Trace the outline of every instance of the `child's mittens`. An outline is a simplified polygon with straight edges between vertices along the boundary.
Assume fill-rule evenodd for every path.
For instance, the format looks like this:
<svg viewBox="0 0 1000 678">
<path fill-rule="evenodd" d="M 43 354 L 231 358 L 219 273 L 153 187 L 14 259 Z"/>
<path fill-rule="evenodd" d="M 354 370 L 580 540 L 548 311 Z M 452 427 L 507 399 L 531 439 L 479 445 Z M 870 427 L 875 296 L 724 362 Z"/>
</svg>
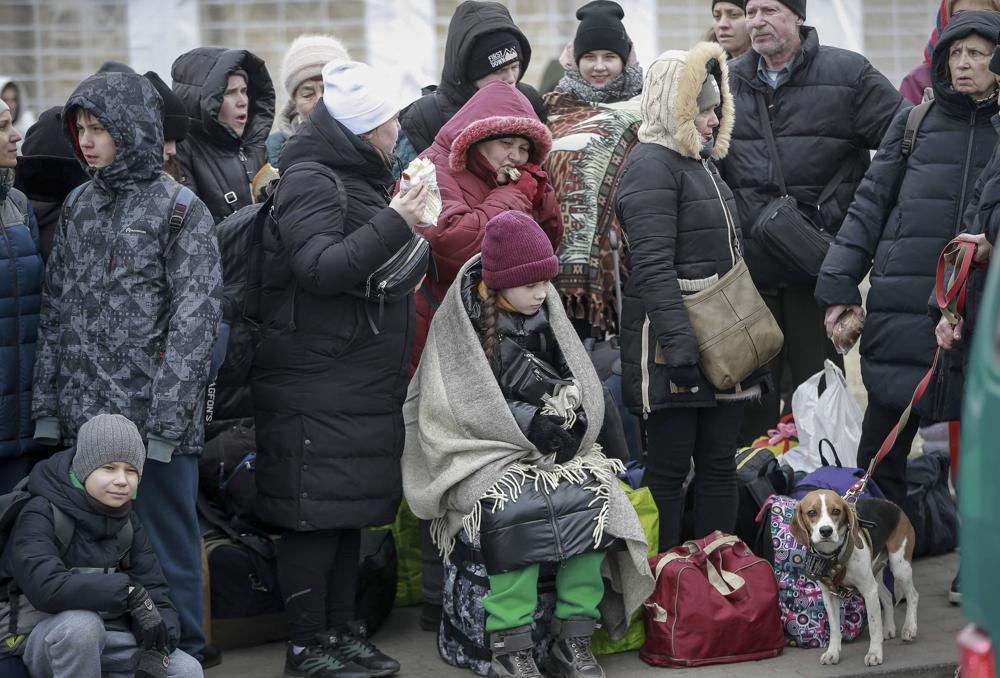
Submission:
<svg viewBox="0 0 1000 678">
<path fill-rule="evenodd" d="M 561 464 L 572 459 L 575 454 L 579 442 L 573 434 L 562 427 L 565 419 L 557 415 L 545 415 L 539 410 L 532 419 L 527 436 L 528 440 L 540 451 L 544 454 L 555 454 L 557 463 Z"/>
<path fill-rule="evenodd" d="M 134 678 L 167 678 L 169 669 L 170 659 L 169 655 L 153 650 L 142 650 L 136 656 L 136 664 L 134 674 Z"/>
<path fill-rule="evenodd" d="M 129 592 L 126 602 L 132 623 L 132 630 L 140 647 L 144 650 L 153 650 L 167 656 L 171 651 L 169 647 L 169 632 L 156 606 L 145 589 L 142 585 L 134 584 Z"/>
</svg>

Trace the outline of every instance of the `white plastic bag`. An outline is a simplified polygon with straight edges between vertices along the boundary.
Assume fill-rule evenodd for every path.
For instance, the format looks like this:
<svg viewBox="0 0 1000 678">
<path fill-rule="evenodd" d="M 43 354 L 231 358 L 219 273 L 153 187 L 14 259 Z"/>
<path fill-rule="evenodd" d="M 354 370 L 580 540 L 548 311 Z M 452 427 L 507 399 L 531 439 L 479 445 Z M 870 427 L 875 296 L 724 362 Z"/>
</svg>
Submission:
<svg viewBox="0 0 1000 678">
<path fill-rule="evenodd" d="M 796 471 L 812 472 L 822 465 L 819 449 L 820 440 L 826 439 L 832 444 L 843 466 L 856 467 L 858 447 L 861 434 L 862 412 L 850 392 L 843 371 L 831 361 L 827 360 L 822 371 L 809 378 L 795 390 L 792 401 L 792 409 L 800 443 L 781 457 Z M 825 449 L 828 464 L 834 464 L 829 451 Z M 819 391 L 821 381 L 825 382 L 825 387 L 821 395 Z"/>
</svg>

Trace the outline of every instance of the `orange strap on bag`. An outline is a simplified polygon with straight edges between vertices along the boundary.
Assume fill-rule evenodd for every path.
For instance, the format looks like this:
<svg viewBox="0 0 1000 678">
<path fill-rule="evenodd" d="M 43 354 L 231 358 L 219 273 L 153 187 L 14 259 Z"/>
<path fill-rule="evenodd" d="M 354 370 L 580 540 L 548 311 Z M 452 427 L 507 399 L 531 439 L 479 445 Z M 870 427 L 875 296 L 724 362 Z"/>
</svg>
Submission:
<svg viewBox="0 0 1000 678">
<path fill-rule="evenodd" d="M 935 288 L 936 300 L 942 314 L 952 325 L 956 325 L 961 321 L 965 308 L 968 278 L 974 266 L 975 243 L 955 239 L 948 243 L 940 255 L 937 263 Z M 917 385 L 910 402 L 882 444 L 865 473 L 844 495 L 844 499 L 851 504 L 856 503 L 875 469 L 888 454 L 896 442 L 900 431 L 906 427 L 913 409 L 924 395 L 935 372 L 942 350 L 940 346 L 935 353 L 930 369 Z"/>
</svg>

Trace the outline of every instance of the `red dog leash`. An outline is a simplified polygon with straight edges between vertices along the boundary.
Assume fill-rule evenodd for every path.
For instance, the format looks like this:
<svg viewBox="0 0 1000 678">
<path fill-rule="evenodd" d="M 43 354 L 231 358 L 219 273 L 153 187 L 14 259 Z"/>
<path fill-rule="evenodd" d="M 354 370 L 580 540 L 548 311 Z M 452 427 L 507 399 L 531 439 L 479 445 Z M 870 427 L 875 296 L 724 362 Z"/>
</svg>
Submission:
<svg viewBox="0 0 1000 678">
<path fill-rule="evenodd" d="M 958 325 L 965 310 L 968 278 L 974 266 L 975 243 L 955 239 L 951 241 L 944 249 L 939 257 L 936 273 L 936 300 L 943 316 L 953 325 Z M 896 442 L 900 431 L 906 427 L 913 409 L 924 395 L 935 372 L 942 350 L 940 346 L 935 353 L 930 369 L 917 385 L 910 402 L 895 425 L 886 438 L 863 476 L 845 493 L 844 498 L 849 504 L 854 504 L 862 493 L 875 469 L 888 454 Z"/>
</svg>

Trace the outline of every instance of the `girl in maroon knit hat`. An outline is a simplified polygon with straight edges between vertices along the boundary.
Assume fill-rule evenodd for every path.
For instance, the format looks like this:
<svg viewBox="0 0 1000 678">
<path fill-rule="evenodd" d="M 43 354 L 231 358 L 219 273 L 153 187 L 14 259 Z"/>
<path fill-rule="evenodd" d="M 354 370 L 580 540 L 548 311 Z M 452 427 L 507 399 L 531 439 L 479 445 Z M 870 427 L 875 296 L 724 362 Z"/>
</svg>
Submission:
<svg viewBox="0 0 1000 678">
<path fill-rule="evenodd" d="M 403 461 L 404 491 L 416 516 L 433 522 L 430 534 L 445 556 L 450 556 L 456 537 L 481 549 L 490 588 L 482 603 L 486 613 L 485 627 L 466 631 L 488 641 L 492 656 L 488 675 L 500 678 L 541 678 L 533 651 L 544 644 L 545 624 L 533 626 L 540 566 L 558 565 L 552 648 L 544 662 L 547 676 L 559 678 L 603 678 L 604 672 L 591 651 L 590 638 L 602 615 L 597 606 L 606 598 L 602 570 L 608 547 L 620 537 L 627 549 L 606 557 L 625 559 L 608 570 L 633 580 L 608 587 L 608 597 L 627 590 L 619 611 L 640 605 L 649 573 L 641 554 L 645 540 L 631 506 L 623 502 L 615 475 L 623 466 L 603 455 L 599 444 L 604 415 L 603 387 L 550 281 L 559 273 L 550 238 L 527 213 L 507 210 L 487 221 L 480 251 L 458 273 L 431 325 L 426 349 L 411 384 L 404 415 L 408 427 Z M 468 600 L 445 591 L 444 613 L 454 625 L 468 624 Z M 610 612 L 603 621 L 611 634 L 624 630 Z"/>
</svg>

